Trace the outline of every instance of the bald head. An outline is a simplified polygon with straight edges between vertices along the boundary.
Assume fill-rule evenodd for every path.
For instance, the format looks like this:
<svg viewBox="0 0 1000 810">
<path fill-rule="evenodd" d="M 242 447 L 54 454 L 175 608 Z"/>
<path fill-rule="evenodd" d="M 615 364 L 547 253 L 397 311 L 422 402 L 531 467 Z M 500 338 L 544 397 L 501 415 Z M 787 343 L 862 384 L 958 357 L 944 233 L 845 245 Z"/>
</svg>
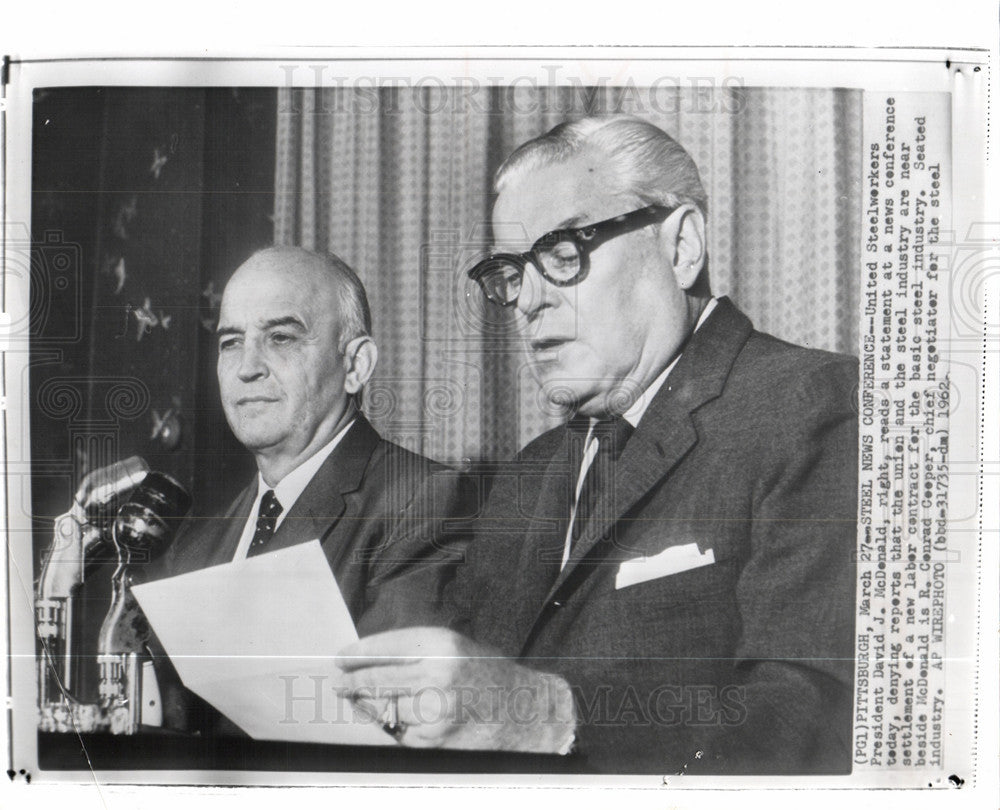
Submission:
<svg viewBox="0 0 1000 810">
<path fill-rule="evenodd" d="M 224 410 L 233 433 L 255 456 L 266 481 L 271 486 L 329 442 L 356 413 L 355 401 L 374 369 L 378 353 L 369 335 L 371 324 L 365 292 L 355 273 L 338 258 L 293 247 L 273 247 L 258 252 L 237 269 L 224 290 L 218 327 L 219 351 L 217 370 Z"/>
<path fill-rule="evenodd" d="M 283 276 L 291 283 L 306 283 L 320 295 L 332 295 L 337 307 L 337 315 L 339 324 L 338 347 L 342 352 L 348 342 L 357 337 L 371 335 L 372 322 L 369 304 L 364 286 L 352 268 L 332 253 L 318 253 L 294 246 L 273 246 L 257 252 L 235 271 L 228 284 L 227 288 L 242 275 L 252 278 L 262 273 L 268 274 L 272 273 Z"/>
</svg>

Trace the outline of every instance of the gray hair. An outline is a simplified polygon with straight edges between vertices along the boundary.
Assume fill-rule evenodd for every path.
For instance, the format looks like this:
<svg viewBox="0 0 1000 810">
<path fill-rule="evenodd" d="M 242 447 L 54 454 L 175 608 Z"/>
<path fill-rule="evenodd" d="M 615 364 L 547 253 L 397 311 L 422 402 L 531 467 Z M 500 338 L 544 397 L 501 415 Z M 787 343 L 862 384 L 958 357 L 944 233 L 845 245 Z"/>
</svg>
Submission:
<svg viewBox="0 0 1000 810">
<path fill-rule="evenodd" d="M 360 279 L 352 268 L 333 253 L 318 254 L 325 267 L 339 280 L 338 291 L 339 314 L 342 322 L 338 339 L 338 350 L 343 354 L 351 340 L 364 336 L 372 336 L 372 317 L 366 291 Z"/>
<path fill-rule="evenodd" d="M 560 124 L 545 134 L 527 142 L 514 151 L 496 171 L 493 190 L 498 194 L 512 177 L 569 159 L 587 147 L 599 148 L 608 158 L 621 185 L 612 193 L 633 193 L 646 204 L 658 204 L 672 207 L 685 203 L 694 204 L 706 217 L 708 201 L 695 163 L 685 149 L 662 130 L 645 120 L 627 115 L 591 116 Z"/>
</svg>

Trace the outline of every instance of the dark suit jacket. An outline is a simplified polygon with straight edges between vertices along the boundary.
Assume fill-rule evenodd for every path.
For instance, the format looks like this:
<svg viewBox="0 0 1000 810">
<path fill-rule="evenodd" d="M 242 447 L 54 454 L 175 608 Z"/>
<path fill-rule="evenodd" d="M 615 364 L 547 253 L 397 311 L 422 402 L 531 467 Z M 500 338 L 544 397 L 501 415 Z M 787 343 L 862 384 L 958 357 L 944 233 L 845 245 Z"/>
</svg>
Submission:
<svg viewBox="0 0 1000 810">
<path fill-rule="evenodd" d="M 318 538 L 361 637 L 391 628 L 445 623 L 441 613 L 442 592 L 463 552 L 467 535 L 449 532 L 446 518 L 462 515 L 469 493 L 467 482 L 460 474 L 381 438 L 364 417 L 360 415 L 293 504 L 268 545 L 267 552 Z M 223 517 L 190 519 L 148 578 L 158 579 L 232 561 L 256 494 L 256 479 L 239 495 Z M 177 688 L 177 677 L 159 656 L 158 676 L 170 725 L 189 730 L 198 726 L 207 732 L 233 729 L 219 725 L 193 696 Z M 192 703 L 203 717 L 190 719 Z"/>
<path fill-rule="evenodd" d="M 529 444 L 495 480 L 486 508 L 450 593 L 457 628 L 536 669 L 562 674 L 574 690 L 578 718 L 577 747 L 587 767 L 618 773 L 710 773 L 846 772 L 850 770 L 857 481 L 856 394 L 857 364 L 853 358 L 797 347 L 758 332 L 727 299 L 723 300 L 694 336 L 615 463 L 610 512 L 589 519 L 562 574 L 541 558 L 562 548 L 566 508 L 579 469 L 568 462 L 565 428 L 553 429 Z M 616 589 L 616 576 L 622 561 L 694 544 L 715 561 Z"/>
</svg>

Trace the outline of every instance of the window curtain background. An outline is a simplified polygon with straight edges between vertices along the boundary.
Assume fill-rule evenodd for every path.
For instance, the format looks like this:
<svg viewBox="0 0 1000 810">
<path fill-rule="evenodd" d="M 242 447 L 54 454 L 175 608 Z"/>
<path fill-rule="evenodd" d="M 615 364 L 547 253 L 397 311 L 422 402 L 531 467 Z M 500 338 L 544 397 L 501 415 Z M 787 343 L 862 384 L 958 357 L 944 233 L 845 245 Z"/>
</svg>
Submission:
<svg viewBox="0 0 1000 810">
<path fill-rule="evenodd" d="M 592 113 L 626 112 L 648 119 L 679 141 L 697 163 L 708 195 L 710 279 L 714 295 L 729 295 L 759 329 L 806 346 L 857 354 L 861 125 L 861 93 L 847 90 L 721 88 L 683 89 L 497 87 L 493 88 L 279 89 L 276 144 L 275 242 L 334 252 L 355 269 L 368 289 L 380 355 L 377 371 L 365 394 L 365 412 L 385 436 L 435 459 L 458 466 L 504 459 L 561 419 L 542 401 L 506 315 L 486 308 L 462 271 L 489 241 L 493 172 L 514 148 L 563 121 Z"/>
</svg>

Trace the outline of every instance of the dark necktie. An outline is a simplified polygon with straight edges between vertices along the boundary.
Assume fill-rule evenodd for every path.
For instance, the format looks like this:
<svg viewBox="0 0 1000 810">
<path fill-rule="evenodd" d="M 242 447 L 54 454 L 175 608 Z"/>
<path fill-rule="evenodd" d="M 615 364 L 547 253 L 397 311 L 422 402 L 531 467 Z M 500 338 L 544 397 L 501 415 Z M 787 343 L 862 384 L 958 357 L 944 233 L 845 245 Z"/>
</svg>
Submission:
<svg viewBox="0 0 1000 810">
<path fill-rule="evenodd" d="M 262 497 L 259 508 L 257 522 L 253 538 L 248 551 L 248 556 L 252 556 L 266 550 L 266 545 L 274 535 L 277 519 L 284 508 L 276 498 L 273 490 L 267 490 Z"/>
<path fill-rule="evenodd" d="M 591 519 L 608 517 L 613 513 L 617 486 L 612 470 L 634 429 L 627 420 L 620 416 L 596 422 L 592 434 L 598 443 L 597 452 L 583 480 L 576 508 L 571 537 L 571 550 Z M 586 448 L 586 427 L 581 431 L 580 420 L 573 420 L 570 429 L 578 433 L 582 432 L 582 440 L 574 443 L 574 447 L 580 447 L 576 469 L 581 465 Z"/>
</svg>

